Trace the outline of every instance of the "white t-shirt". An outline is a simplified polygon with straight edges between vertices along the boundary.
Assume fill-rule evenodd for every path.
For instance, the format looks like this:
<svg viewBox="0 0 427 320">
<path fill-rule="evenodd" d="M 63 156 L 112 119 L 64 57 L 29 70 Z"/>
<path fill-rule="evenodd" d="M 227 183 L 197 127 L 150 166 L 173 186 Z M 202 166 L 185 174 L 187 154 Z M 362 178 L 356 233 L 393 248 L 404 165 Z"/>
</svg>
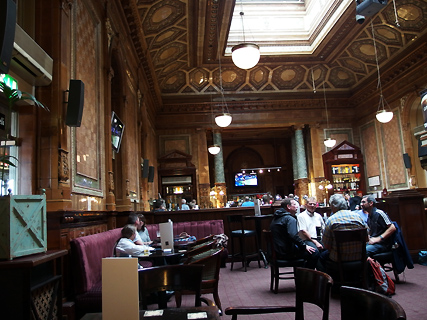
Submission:
<svg viewBox="0 0 427 320">
<path fill-rule="evenodd" d="M 121 238 L 117 244 L 116 249 L 116 255 L 119 257 L 128 257 L 129 255 L 134 256 L 140 255 L 144 253 L 145 250 L 149 250 L 149 247 L 145 245 L 135 245 L 131 239 L 125 238 Z"/>
<path fill-rule="evenodd" d="M 317 238 L 317 234 L 316 227 L 321 227 L 323 231 L 325 227 L 325 225 L 322 217 L 319 213 L 315 212 L 312 214 L 306 210 L 302 212 L 297 216 L 298 226 L 298 231 L 303 230 L 309 233 L 310 237 L 315 238 Z"/>
</svg>

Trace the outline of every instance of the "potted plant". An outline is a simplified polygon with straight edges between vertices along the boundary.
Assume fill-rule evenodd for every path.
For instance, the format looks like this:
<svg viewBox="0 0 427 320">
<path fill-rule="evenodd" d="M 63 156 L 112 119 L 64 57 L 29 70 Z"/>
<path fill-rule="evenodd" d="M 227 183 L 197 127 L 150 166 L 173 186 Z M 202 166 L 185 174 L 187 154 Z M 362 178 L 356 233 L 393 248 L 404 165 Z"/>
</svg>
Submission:
<svg viewBox="0 0 427 320">
<path fill-rule="evenodd" d="M 0 198 L 0 259 L 9 259 L 30 254 L 44 252 L 46 251 L 47 243 L 46 210 L 46 199 L 45 195 L 15 195 L 7 194 L 7 185 L 4 180 L 5 176 L 6 165 L 12 167 L 16 167 L 18 159 L 15 157 L 7 154 L 7 142 L 14 139 L 11 134 L 11 126 L 12 112 L 18 108 L 17 102 L 25 100 L 33 101 L 35 105 L 48 111 L 48 108 L 41 103 L 31 94 L 9 87 L 4 81 L 0 81 L 0 95 L 3 95 L 6 99 L 8 109 L 3 124 L 4 130 L 0 130 L 0 163 L 1 167 L 0 176 L 2 184 L 2 190 Z"/>
</svg>

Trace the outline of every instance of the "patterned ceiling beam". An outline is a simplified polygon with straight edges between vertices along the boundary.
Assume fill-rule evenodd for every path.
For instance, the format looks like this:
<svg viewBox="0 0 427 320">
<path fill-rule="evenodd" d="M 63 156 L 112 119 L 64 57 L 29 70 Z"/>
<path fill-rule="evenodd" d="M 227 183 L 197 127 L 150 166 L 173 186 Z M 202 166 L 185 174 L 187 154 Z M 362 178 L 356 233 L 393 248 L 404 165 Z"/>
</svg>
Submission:
<svg viewBox="0 0 427 320">
<path fill-rule="evenodd" d="M 131 37 L 137 54 L 149 86 L 150 90 L 153 94 L 153 99 L 155 104 L 160 104 L 161 99 L 161 95 L 157 80 L 154 71 L 153 65 L 151 62 L 151 57 L 145 54 L 147 46 L 146 44 L 139 17 L 138 9 L 136 4 L 136 0 L 122 0 L 121 2 L 128 24 L 130 31 L 130 37 Z"/>
</svg>

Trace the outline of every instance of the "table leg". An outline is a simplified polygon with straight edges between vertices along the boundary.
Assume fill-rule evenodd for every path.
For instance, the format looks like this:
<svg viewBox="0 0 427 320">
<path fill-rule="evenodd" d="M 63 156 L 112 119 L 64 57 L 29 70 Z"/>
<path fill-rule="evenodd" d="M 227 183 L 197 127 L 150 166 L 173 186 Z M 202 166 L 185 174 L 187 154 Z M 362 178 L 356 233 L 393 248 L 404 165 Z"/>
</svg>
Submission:
<svg viewBox="0 0 427 320">
<path fill-rule="evenodd" d="M 262 249 L 262 241 L 261 236 L 262 238 L 262 232 L 261 228 L 262 228 L 261 224 L 262 220 L 260 219 L 255 219 L 255 226 L 258 239 L 256 240 L 258 241 L 259 253 L 264 263 L 264 268 L 268 268 L 268 263 L 265 254 Z"/>
</svg>

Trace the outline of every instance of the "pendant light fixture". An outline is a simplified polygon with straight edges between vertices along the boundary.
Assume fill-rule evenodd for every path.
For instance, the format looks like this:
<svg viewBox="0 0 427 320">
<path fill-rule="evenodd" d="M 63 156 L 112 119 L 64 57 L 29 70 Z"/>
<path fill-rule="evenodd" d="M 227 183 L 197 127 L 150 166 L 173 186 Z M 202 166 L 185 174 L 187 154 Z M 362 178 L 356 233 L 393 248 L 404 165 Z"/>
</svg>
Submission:
<svg viewBox="0 0 427 320">
<path fill-rule="evenodd" d="M 242 0 L 241 3 L 241 10 L 240 14 L 242 26 L 243 38 L 243 43 L 241 43 L 232 47 L 232 60 L 235 65 L 239 68 L 244 69 L 250 69 L 254 67 L 258 62 L 260 58 L 260 53 L 259 46 L 253 43 L 246 42 L 245 38 L 245 34 L 243 18 L 244 14 Z"/>
<path fill-rule="evenodd" d="M 220 88 L 219 88 L 221 96 L 222 113 L 215 116 L 215 123 L 220 127 L 226 127 L 230 125 L 232 121 L 232 118 L 230 113 L 229 112 L 227 104 L 225 100 L 224 93 L 222 77 L 221 53 L 221 52 L 218 52 L 219 70 L 219 78 Z M 218 26 L 217 24 L 217 29 L 218 47 L 219 49 L 219 35 Z"/>
<path fill-rule="evenodd" d="M 215 155 L 219 153 L 220 151 L 220 147 L 218 145 L 214 144 L 212 146 L 211 144 L 208 148 L 209 153 L 213 155 Z"/>
<path fill-rule="evenodd" d="M 211 110 L 212 128 L 212 145 L 208 146 L 208 152 L 213 155 L 214 155 L 218 154 L 221 150 L 220 146 L 219 145 L 214 143 L 214 133 L 213 129 L 214 125 L 213 115 L 212 98 L 211 96 Z"/>
<path fill-rule="evenodd" d="M 377 113 L 376 114 L 376 118 L 379 122 L 383 123 L 387 123 L 391 121 L 393 117 L 393 112 L 391 111 L 386 111 L 385 109 L 385 105 L 387 105 L 389 109 L 390 109 L 383 95 L 382 88 L 380 72 L 376 43 L 374 32 L 373 23 L 371 19 L 371 27 L 374 46 L 374 48 L 377 70 L 377 75 L 378 79 L 377 84 L 377 88 L 380 92 L 380 96 Z"/>
<path fill-rule="evenodd" d="M 335 146 L 336 142 L 336 140 L 329 137 L 324 140 L 324 145 L 329 148 L 331 148 Z M 323 88 L 324 100 L 326 113 L 327 125 L 328 130 L 329 128 L 328 111 L 327 107 L 327 103 L 325 90 L 324 81 L 323 83 Z"/>
</svg>

